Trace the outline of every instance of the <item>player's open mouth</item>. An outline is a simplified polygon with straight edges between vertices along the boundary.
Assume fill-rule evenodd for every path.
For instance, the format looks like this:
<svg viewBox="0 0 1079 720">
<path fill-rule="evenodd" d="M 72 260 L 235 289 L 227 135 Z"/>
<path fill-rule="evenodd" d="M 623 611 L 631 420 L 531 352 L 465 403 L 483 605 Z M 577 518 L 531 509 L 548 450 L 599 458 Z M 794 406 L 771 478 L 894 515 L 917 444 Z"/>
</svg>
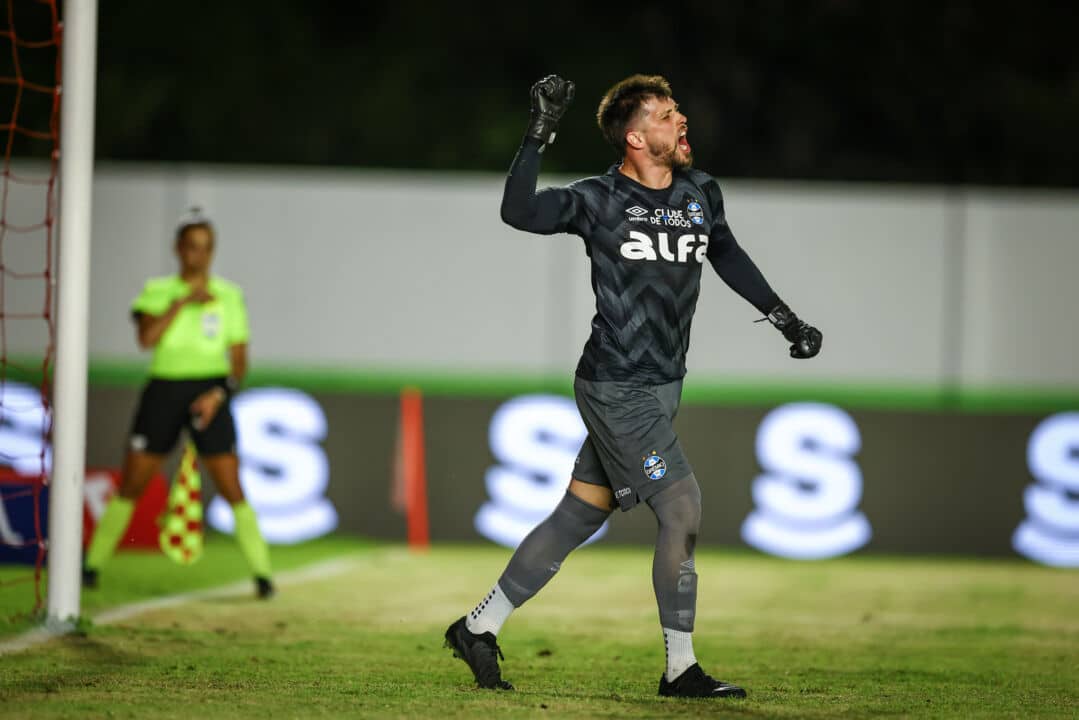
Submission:
<svg viewBox="0 0 1079 720">
<path fill-rule="evenodd" d="M 679 149 L 686 153 L 689 153 L 691 149 L 687 137 L 687 131 L 683 129 L 680 133 L 678 140 L 678 145 Z"/>
</svg>

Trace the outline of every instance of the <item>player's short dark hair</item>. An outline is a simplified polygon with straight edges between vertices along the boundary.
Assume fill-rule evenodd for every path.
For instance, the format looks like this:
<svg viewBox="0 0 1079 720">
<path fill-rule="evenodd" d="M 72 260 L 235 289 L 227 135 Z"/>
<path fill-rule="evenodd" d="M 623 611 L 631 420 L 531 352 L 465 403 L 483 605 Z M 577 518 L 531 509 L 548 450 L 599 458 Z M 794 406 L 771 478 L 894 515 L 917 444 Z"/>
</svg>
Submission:
<svg viewBox="0 0 1079 720">
<path fill-rule="evenodd" d="M 606 92 L 600 102 L 596 116 L 598 125 L 605 139 L 621 153 L 625 153 L 626 145 L 625 135 L 627 128 L 647 100 L 653 98 L 670 98 L 672 94 L 669 82 L 663 76 L 635 74 L 618 82 Z"/>
</svg>

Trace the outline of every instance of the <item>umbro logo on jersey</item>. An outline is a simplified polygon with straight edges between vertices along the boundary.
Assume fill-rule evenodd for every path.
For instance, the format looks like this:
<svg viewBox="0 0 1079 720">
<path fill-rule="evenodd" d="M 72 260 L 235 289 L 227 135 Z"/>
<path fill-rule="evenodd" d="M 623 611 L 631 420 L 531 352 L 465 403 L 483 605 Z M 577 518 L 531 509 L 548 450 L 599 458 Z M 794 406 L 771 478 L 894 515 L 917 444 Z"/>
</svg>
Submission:
<svg viewBox="0 0 1079 720">
<path fill-rule="evenodd" d="M 648 213 L 648 210 L 639 206 L 634 206 L 627 209 L 626 212 L 631 215 L 635 217 L 640 217 Z"/>
<path fill-rule="evenodd" d="M 661 232 L 654 238 L 643 232 L 632 230 L 628 233 L 629 238 L 620 245 L 620 253 L 625 259 L 632 260 L 657 261 L 661 259 L 670 262 L 686 263 L 692 258 L 699 263 L 703 263 L 707 253 L 709 237 L 703 234 L 683 234 L 672 243 L 666 232 Z"/>
</svg>

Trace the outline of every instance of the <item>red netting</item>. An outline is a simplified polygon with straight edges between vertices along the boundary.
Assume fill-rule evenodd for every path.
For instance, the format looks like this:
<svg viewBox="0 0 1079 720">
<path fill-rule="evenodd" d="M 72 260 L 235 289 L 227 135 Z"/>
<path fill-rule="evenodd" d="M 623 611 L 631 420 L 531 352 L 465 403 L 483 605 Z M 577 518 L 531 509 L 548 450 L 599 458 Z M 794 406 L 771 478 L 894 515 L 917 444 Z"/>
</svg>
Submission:
<svg viewBox="0 0 1079 720">
<path fill-rule="evenodd" d="M 38 613 L 43 605 L 42 573 L 45 550 L 44 480 L 49 472 L 50 391 L 49 384 L 55 344 L 54 297 L 59 131 L 61 25 L 55 0 L 6 0 L 0 20 L 0 136 L 5 144 L 0 192 L 0 621 Z"/>
</svg>

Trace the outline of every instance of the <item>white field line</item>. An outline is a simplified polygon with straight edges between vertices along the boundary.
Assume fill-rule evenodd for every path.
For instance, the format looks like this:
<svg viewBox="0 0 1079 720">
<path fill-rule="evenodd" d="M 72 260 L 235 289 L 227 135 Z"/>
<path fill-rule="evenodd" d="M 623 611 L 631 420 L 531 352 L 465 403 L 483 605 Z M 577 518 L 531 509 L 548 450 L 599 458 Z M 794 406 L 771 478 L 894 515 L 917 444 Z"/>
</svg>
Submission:
<svg viewBox="0 0 1079 720">
<path fill-rule="evenodd" d="M 150 611 L 174 607 L 191 602 L 253 593 L 252 580 L 247 580 L 219 587 L 177 594 L 129 604 L 102 611 L 91 618 L 94 625 L 105 625 L 122 622 Z M 275 586 L 286 586 L 333 577 L 360 565 L 360 557 L 339 557 L 274 575 Z M 0 642 L 0 655 L 21 652 L 66 633 L 70 630 L 57 630 L 46 627 L 40 627 L 28 631 L 10 640 Z M 364 554 L 362 558 L 367 558 L 369 554 Z"/>
</svg>

